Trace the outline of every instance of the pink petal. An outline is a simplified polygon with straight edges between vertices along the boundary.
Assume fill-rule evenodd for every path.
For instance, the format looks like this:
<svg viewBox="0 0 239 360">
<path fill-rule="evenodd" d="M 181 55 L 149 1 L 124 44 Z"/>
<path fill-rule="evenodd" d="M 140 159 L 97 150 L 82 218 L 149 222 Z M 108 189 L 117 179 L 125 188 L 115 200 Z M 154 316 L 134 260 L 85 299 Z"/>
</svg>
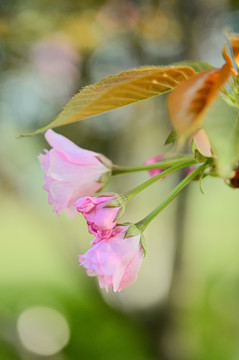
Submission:
<svg viewBox="0 0 239 360">
<path fill-rule="evenodd" d="M 48 143 L 58 152 L 65 156 L 67 160 L 73 163 L 80 164 L 98 164 L 98 160 L 96 157 L 98 154 L 94 152 L 87 150 L 84 149 L 78 146 L 68 139 L 62 135 L 56 133 L 52 130 L 50 129 L 45 132 L 45 137 Z"/>
<path fill-rule="evenodd" d="M 138 274 L 139 270 L 141 266 L 144 255 L 144 250 L 143 252 L 142 246 L 130 262 L 125 270 L 125 272 L 122 278 L 119 286 L 118 289 L 114 289 L 114 291 L 120 291 L 131 284 L 136 281 Z"/>
<path fill-rule="evenodd" d="M 117 226 L 113 231 L 111 235 L 108 239 L 102 239 L 98 242 L 96 238 L 93 242 L 91 249 L 87 251 L 84 255 L 80 255 L 79 259 L 80 263 L 87 271 L 90 276 L 98 275 L 100 287 L 104 287 L 108 291 L 110 287 L 113 287 L 113 291 L 119 291 L 133 283 L 136 280 L 139 269 L 141 265 L 144 254 L 140 240 L 140 234 L 136 236 L 124 239 L 128 226 Z"/>
</svg>

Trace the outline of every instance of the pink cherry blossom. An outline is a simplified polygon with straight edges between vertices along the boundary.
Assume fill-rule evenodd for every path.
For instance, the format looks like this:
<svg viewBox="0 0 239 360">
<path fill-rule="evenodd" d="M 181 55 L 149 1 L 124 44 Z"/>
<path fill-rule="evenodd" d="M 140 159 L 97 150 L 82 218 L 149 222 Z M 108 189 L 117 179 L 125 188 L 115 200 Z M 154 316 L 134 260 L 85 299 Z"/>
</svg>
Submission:
<svg viewBox="0 0 239 360">
<path fill-rule="evenodd" d="M 93 197 L 87 196 L 89 197 L 84 197 L 77 200 L 74 205 L 76 206 L 78 212 L 81 212 L 87 221 L 90 233 L 95 235 L 95 236 L 107 238 L 111 235 L 113 229 L 116 226 L 117 222 L 116 218 L 119 212 L 122 208 L 121 206 L 111 207 L 107 207 L 107 203 L 116 198 L 113 196 L 103 196 Z"/>
<path fill-rule="evenodd" d="M 159 154 L 155 156 L 146 160 L 144 164 L 148 165 L 156 163 L 162 160 L 163 160 L 164 156 L 163 154 Z M 166 169 L 159 168 L 158 169 L 154 169 L 150 170 L 149 171 L 150 176 L 153 177 L 159 174 L 165 170 Z"/>
<path fill-rule="evenodd" d="M 82 196 L 92 195 L 101 189 L 105 185 L 101 181 L 103 175 L 110 175 L 111 171 L 111 162 L 102 155 L 79 147 L 63 136 L 58 134 L 51 130 L 48 130 L 45 134 L 45 138 L 52 147 L 49 151 L 45 149 L 45 154 L 40 154 L 38 158 L 45 173 L 43 189 L 49 193 L 48 198 L 49 204 L 53 205 L 53 209 L 58 215 L 64 209 L 69 217 L 73 217 L 77 215 L 77 211 L 73 203 Z"/>
<path fill-rule="evenodd" d="M 130 226 L 116 226 L 109 238 L 100 240 L 96 238 L 92 243 L 92 247 L 83 255 L 79 255 L 79 263 L 86 269 L 88 276 L 98 276 L 100 288 L 105 288 L 107 292 L 112 287 L 114 292 L 118 292 L 130 285 L 136 280 L 144 255 L 144 251 L 141 242 L 141 234 L 134 236 L 125 238 L 126 232 Z"/>
</svg>

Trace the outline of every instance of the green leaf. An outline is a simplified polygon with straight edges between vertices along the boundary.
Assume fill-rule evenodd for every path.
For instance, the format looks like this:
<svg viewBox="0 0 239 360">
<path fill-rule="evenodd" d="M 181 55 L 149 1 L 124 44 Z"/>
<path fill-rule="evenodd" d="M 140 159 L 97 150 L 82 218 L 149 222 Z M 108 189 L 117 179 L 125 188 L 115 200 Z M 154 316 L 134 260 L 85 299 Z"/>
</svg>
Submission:
<svg viewBox="0 0 239 360">
<path fill-rule="evenodd" d="M 172 130 L 169 134 L 164 144 L 165 145 L 172 144 L 170 143 L 175 143 L 177 140 L 177 134 L 175 130 Z"/>
<path fill-rule="evenodd" d="M 192 68 L 198 73 L 203 71 L 206 70 L 214 69 L 215 67 L 208 63 L 200 61 L 184 61 L 179 63 L 176 65 L 187 66 L 188 66 Z"/>
<path fill-rule="evenodd" d="M 155 96 L 163 94 L 172 90 L 179 84 L 194 75 L 195 71 L 191 68 L 186 66 L 169 66 L 165 67 L 155 66 L 148 66 L 123 72 L 117 75 L 112 75 L 93 85 L 88 86 L 84 88 L 69 101 L 57 118 L 45 126 L 31 133 L 21 135 L 31 135 L 43 132 L 50 128 L 67 124 L 73 123 L 77 121 L 131 104 Z"/>
<path fill-rule="evenodd" d="M 212 150 L 215 155 L 219 174 L 224 177 L 229 177 L 234 165 L 239 159 L 239 108 L 231 105 L 227 102 L 221 97 L 218 97 L 214 104 L 210 107 L 205 115 L 203 126 L 206 132 L 210 142 Z"/>
</svg>

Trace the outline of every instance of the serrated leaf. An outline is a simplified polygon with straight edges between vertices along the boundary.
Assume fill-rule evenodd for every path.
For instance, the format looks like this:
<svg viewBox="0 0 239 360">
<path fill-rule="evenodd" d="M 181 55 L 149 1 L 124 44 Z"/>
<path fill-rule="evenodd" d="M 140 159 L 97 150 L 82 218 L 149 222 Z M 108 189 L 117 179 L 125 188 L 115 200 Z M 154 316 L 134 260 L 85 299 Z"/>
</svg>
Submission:
<svg viewBox="0 0 239 360">
<path fill-rule="evenodd" d="M 182 82 L 188 79 L 196 73 L 192 68 L 185 66 L 171 66 L 167 67 L 153 66 L 147 66 L 136 69 L 123 72 L 117 75 L 112 75 L 93 85 L 88 86 L 84 88 L 69 101 L 57 118 L 45 126 L 31 133 L 22 135 L 31 135 L 43 132 L 50 128 L 67 124 L 73 123 L 77 121 L 131 104 L 152 97 L 171 91 Z"/>
<path fill-rule="evenodd" d="M 194 133 L 199 129 L 204 115 L 206 111 L 218 95 L 220 90 L 231 76 L 233 67 L 230 59 L 226 53 L 223 54 L 227 62 L 219 69 L 206 70 L 192 77 L 175 88 L 169 96 L 168 101 L 168 107 L 171 121 L 182 142 Z"/>
<path fill-rule="evenodd" d="M 224 177 L 228 177 L 233 169 L 234 164 L 239 160 L 239 108 L 234 106 L 229 105 L 221 96 L 215 102 L 210 108 L 205 117 L 203 125 L 209 139 L 213 152 L 215 156 L 219 174 Z"/>
<path fill-rule="evenodd" d="M 208 63 L 200 61 L 184 61 L 177 64 L 183 66 L 188 66 L 192 68 L 198 73 L 199 73 L 206 70 L 214 69 L 216 68 L 212 65 Z"/>
<path fill-rule="evenodd" d="M 231 47 L 235 63 L 239 69 L 239 34 L 237 33 L 228 33 L 227 36 L 229 42 Z"/>
</svg>

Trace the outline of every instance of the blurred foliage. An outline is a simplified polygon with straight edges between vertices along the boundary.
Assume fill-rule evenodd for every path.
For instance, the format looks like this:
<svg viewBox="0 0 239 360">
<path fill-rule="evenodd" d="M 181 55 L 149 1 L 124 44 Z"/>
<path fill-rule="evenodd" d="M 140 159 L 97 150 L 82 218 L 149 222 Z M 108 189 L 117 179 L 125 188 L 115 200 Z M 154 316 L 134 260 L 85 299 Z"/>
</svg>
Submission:
<svg viewBox="0 0 239 360">
<path fill-rule="evenodd" d="M 201 60 L 219 67 L 223 61 L 220 54 L 224 42 L 223 27 L 228 25 L 238 32 L 238 2 L 226 0 L 194 1 L 92 0 L 85 1 L 67 0 L 0 0 L 0 127 L 1 134 L 0 151 L 0 227 L 1 239 L 0 266 L 0 358 L 4 360 L 35 360 L 43 357 L 29 352 L 20 341 L 16 324 L 20 314 L 27 308 L 38 305 L 51 307 L 63 314 L 68 322 L 71 334 L 69 344 L 57 354 L 47 357 L 51 360 L 82 359 L 138 359 L 185 360 L 238 359 L 239 351 L 237 338 L 239 333 L 238 313 L 239 294 L 238 237 L 238 193 L 217 180 L 207 179 L 203 185 L 205 196 L 194 185 L 163 213 L 147 232 L 148 251 L 137 282 L 128 289 L 118 294 L 100 292 L 96 281 L 88 278 L 78 266 L 77 256 L 88 248 L 90 239 L 82 219 L 69 220 L 63 215 L 57 218 L 47 203 L 47 194 L 41 189 L 43 175 L 36 157 L 47 146 L 43 136 L 17 140 L 19 133 L 43 126 L 57 115 L 65 103 L 82 87 L 111 74 L 143 65 L 163 65 L 176 62 Z M 126 164 L 140 163 L 152 156 L 165 150 L 163 144 L 170 130 L 167 120 L 166 99 L 162 97 L 144 102 L 58 130 L 81 146 L 103 153 L 117 163 Z M 146 197 L 140 196 L 129 204 L 125 220 L 136 221 L 149 212 L 173 185 L 177 179 L 173 178 L 156 184 L 148 192 Z M 146 179 L 147 173 L 115 178 L 108 190 L 124 191 Z"/>
<path fill-rule="evenodd" d="M 1 333 L 2 343 L 0 346 L 1 357 L 6 351 L 5 359 L 11 359 L 18 358 L 20 352 L 23 358 L 31 358 L 27 351 L 22 350 L 16 332 L 13 319 L 18 317 L 22 309 L 41 304 L 46 304 L 50 307 L 62 312 L 66 317 L 70 325 L 71 333 L 71 340 L 63 351 L 64 359 L 73 359 L 78 356 L 84 359 L 113 359 L 132 358 L 135 356 L 139 359 L 150 359 L 149 350 L 145 345 L 147 337 L 146 333 L 140 324 L 134 320 L 130 320 L 107 307 L 98 296 L 96 292 L 81 286 L 75 287 L 76 293 L 61 291 L 58 289 L 43 285 L 36 287 L 27 285 L 13 288 L 5 287 L 0 288 L 6 294 L 1 297 Z M 18 299 L 18 305 L 16 306 L 16 295 Z M 6 354 L 9 347 L 9 355 Z"/>
</svg>

